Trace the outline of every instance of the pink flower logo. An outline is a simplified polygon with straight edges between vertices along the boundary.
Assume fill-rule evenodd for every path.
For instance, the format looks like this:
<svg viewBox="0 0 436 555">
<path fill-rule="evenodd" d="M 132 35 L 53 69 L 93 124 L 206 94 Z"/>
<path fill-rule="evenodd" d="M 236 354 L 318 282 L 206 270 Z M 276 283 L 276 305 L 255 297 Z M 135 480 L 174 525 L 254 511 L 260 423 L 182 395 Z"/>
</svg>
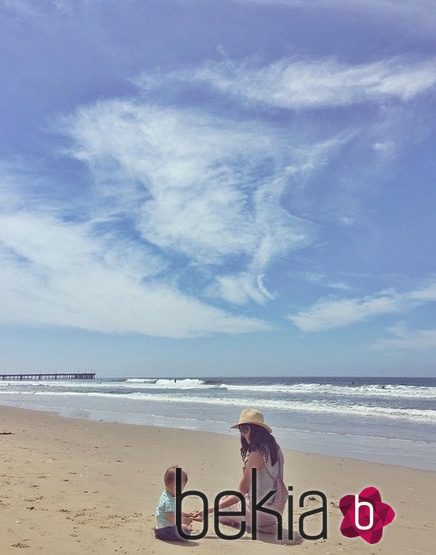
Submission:
<svg viewBox="0 0 436 555">
<path fill-rule="evenodd" d="M 359 494 L 349 494 L 342 497 L 339 502 L 339 508 L 344 516 L 340 528 L 341 533 L 345 536 L 351 538 L 359 536 L 369 544 L 373 544 L 377 543 L 381 540 L 384 526 L 389 524 L 395 519 L 395 511 L 389 504 L 382 502 L 379 490 L 374 486 L 364 488 Z"/>
</svg>

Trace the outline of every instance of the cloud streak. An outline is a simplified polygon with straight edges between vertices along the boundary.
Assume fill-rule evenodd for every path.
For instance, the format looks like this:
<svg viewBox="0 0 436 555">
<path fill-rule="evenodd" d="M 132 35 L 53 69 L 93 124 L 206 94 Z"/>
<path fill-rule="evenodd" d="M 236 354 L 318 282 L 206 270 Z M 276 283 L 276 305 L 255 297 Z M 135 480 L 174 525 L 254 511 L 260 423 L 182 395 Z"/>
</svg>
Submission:
<svg viewBox="0 0 436 555">
<path fill-rule="evenodd" d="M 213 286 L 209 289 L 208 294 L 212 297 L 219 297 L 232 304 L 243 305 L 253 301 L 261 305 L 265 305 L 267 301 L 274 299 L 274 295 L 266 289 L 263 283 L 263 276 L 247 272 L 243 272 L 239 274 L 218 276 Z"/>
<path fill-rule="evenodd" d="M 388 330 L 390 337 L 383 338 L 374 344 L 374 350 L 388 350 L 411 351 L 431 350 L 436 349 L 436 329 L 430 329 L 410 330 L 401 325 Z"/>
<path fill-rule="evenodd" d="M 0 263 L 2 267 L 0 282 L 2 293 L 0 304 L 0 319 L 2 323 L 15 323 L 35 325 L 58 325 L 108 333 L 134 333 L 166 337 L 192 337 L 214 333 L 244 333 L 269 329 L 269 325 L 255 318 L 239 316 L 206 304 L 182 292 L 163 277 L 162 273 L 166 266 L 165 261 L 144 245 L 139 246 L 122 237 L 97 235 L 92 221 L 76 223 L 62 221 L 61 215 L 45 215 L 40 211 L 13 210 L 2 214 L 0 222 Z"/>
<path fill-rule="evenodd" d="M 436 58 L 418 59 L 396 57 L 362 65 L 348 65 L 333 59 L 280 59 L 270 64 L 262 66 L 256 65 L 248 60 L 205 64 L 202 68 L 172 73 L 166 76 L 167 81 L 187 86 L 193 83 L 202 84 L 239 101 L 250 104 L 284 109 L 305 110 L 333 107 L 348 106 L 365 103 L 382 103 L 388 101 L 407 102 L 420 94 L 433 88 L 436 84 Z M 153 76 L 145 75 L 138 82 L 150 90 L 155 86 L 160 86 L 160 79 Z"/>
<path fill-rule="evenodd" d="M 369 295 L 361 298 L 321 299 L 309 308 L 292 315 L 288 316 L 289 320 L 302 331 L 309 333 L 341 328 L 381 315 L 400 313 L 410 310 L 420 305 L 436 301 L 436 284 L 431 284 L 422 288 L 404 293 L 399 293 L 394 291 L 382 292 L 376 295 Z"/>
</svg>

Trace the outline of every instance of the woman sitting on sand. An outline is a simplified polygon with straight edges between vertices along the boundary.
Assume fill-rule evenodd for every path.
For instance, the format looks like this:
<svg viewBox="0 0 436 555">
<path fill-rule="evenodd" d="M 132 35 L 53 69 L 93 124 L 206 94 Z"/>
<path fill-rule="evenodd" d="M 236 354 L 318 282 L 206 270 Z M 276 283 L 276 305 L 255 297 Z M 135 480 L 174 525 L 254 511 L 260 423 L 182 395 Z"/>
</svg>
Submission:
<svg viewBox="0 0 436 555">
<path fill-rule="evenodd" d="M 282 514 L 287 500 L 287 489 L 283 481 L 283 454 L 273 435 L 270 427 L 264 423 L 263 413 L 255 409 L 243 409 L 238 422 L 231 427 L 239 429 L 241 436 L 241 447 L 240 451 L 243 462 L 243 472 L 241 480 L 237 489 L 246 498 L 246 509 L 245 516 L 220 516 L 220 523 L 240 528 L 241 520 L 245 520 L 248 532 L 251 530 L 252 516 L 252 470 L 256 469 L 256 496 L 258 504 L 269 492 L 275 492 L 263 506 L 276 512 Z M 255 531 L 272 534 L 277 532 L 277 517 L 261 511 L 256 511 L 257 523 Z M 220 510 L 233 511 L 241 511 L 241 502 L 235 494 L 223 498 L 219 504 Z M 213 513 L 214 509 L 210 508 L 208 513 Z M 203 516 L 199 512 L 200 519 Z"/>
</svg>

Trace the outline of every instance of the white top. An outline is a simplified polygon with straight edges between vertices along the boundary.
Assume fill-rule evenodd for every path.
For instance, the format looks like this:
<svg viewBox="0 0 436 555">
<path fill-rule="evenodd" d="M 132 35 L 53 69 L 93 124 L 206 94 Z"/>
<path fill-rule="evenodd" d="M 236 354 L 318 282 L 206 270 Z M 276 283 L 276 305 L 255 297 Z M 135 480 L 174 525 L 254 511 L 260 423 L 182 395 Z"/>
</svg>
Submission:
<svg viewBox="0 0 436 555">
<path fill-rule="evenodd" d="M 284 461 L 282 452 L 280 448 L 278 448 L 277 455 L 277 460 L 273 466 L 269 454 L 265 462 L 265 467 L 262 469 L 257 469 L 256 477 L 257 491 L 257 500 L 258 502 L 264 498 L 270 491 L 277 491 L 277 481 L 283 481 L 283 463 Z M 251 489 L 252 485 L 250 485 L 250 489 L 248 495 L 248 509 L 251 510 Z M 272 503 L 274 503 L 274 496 L 267 501 L 268 507 Z"/>
</svg>

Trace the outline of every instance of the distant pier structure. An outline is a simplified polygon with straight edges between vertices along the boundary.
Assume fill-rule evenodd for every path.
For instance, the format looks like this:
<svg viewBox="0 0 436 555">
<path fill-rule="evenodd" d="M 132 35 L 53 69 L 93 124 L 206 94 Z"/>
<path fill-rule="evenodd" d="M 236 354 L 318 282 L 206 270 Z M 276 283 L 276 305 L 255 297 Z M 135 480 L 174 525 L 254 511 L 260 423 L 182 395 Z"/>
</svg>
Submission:
<svg viewBox="0 0 436 555">
<path fill-rule="evenodd" d="M 85 380 L 94 379 L 96 374 L 94 373 L 87 373 L 69 372 L 67 373 L 40 373 L 6 374 L 0 374 L 0 380 L 17 380 L 21 381 L 26 380 Z"/>
</svg>

